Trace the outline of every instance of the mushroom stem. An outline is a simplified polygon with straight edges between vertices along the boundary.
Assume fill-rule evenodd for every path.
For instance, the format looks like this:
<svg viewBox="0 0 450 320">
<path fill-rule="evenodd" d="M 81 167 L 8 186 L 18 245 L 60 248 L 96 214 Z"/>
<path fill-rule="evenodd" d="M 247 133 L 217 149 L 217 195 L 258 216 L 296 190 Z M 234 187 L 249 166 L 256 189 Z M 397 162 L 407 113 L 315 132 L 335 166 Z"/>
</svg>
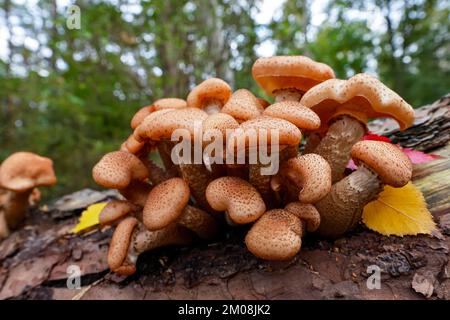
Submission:
<svg viewBox="0 0 450 320">
<path fill-rule="evenodd" d="M 6 198 L 7 200 L 5 204 L 3 205 L 4 217 L 9 228 L 10 229 L 16 229 L 24 219 L 29 206 L 29 202 L 28 200 L 31 193 L 33 189 L 30 189 L 23 192 L 18 192 L 6 190 Z"/>
<path fill-rule="evenodd" d="M 321 141 L 321 139 L 320 134 L 316 133 L 309 133 L 307 136 L 307 141 L 304 148 L 303 154 L 313 153 L 314 151 L 318 146 Z"/>
<path fill-rule="evenodd" d="M 218 233 L 219 227 L 215 219 L 210 215 L 206 212 L 193 206 L 187 205 L 184 209 L 182 214 L 179 218 L 177 222 L 181 225 L 194 232 L 202 239 L 209 240 L 215 237 Z"/>
<path fill-rule="evenodd" d="M 217 100 L 210 100 L 203 106 L 203 110 L 209 115 L 219 113 L 223 105 L 223 103 Z"/>
<path fill-rule="evenodd" d="M 321 223 L 317 231 L 320 235 L 331 237 L 336 237 L 344 233 L 356 225 L 356 223 L 360 220 L 364 206 L 375 198 L 382 190 L 383 184 L 375 173 L 365 165 L 361 165 L 358 169 L 340 181 L 334 184 L 330 192 L 325 197 L 315 204 L 315 206 L 319 212 L 321 217 Z"/>
<path fill-rule="evenodd" d="M 141 161 L 142 161 L 149 171 L 149 180 L 153 183 L 151 184 L 156 185 L 168 179 L 175 177 L 176 175 L 173 170 L 165 170 L 161 168 L 157 165 L 151 160 L 147 158 L 142 159 L 141 157 Z"/>
<path fill-rule="evenodd" d="M 8 237 L 10 233 L 10 229 L 9 229 L 7 221 L 6 220 L 5 213 L 1 208 L 0 213 L 0 241 Z"/>
<path fill-rule="evenodd" d="M 162 140 L 164 141 L 160 141 L 157 145 L 157 148 L 160 155 L 162 161 L 167 172 L 171 172 L 176 173 L 179 171 L 179 167 L 172 162 L 171 156 L 171 152 L 173 145 L 172 141 L 168 141 Z"/>
<path fill-rule="evenodd" d="M 350 153 L 352 146 L 362 138 L 366 130 L 364 125 L 356 119 L 348 115 L 344 115 L 339 117 L 331 124 L 327 133 L 314 151 L 314 153 L 321 155 L 330 165 L 332 172 L 332 183 L 339 181 L 342 177 L 344 171 L 350 159 Z"/>
<path fill-rule="evenodd" d="M 293 88 L 289 88 L 291 89 L 281 89 L 274 92 L 275 94 L 275 102 L 288 101 L 300 101 L 302 97 L 303 93 L 303 92 Z"/>
</svg>

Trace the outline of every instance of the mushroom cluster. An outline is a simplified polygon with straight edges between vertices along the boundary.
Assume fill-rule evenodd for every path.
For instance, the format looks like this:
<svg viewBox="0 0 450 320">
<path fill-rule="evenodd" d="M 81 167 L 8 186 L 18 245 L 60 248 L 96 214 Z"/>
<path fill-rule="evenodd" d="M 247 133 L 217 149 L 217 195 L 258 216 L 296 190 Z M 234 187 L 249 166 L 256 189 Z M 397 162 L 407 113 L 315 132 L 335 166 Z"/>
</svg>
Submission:
<svg viewBox="0 0 450 320">
<path fill-rule="evenodd" d="M 40 199 L 40 192 L 37 188 L 43 186 L 51 186 L 57 183 L 52 160 L 29 152 L 18 152 L 11 155 L 3 161 L 0 167 L 0 240 L 8 237 L 11 231 L 18 228 L 24 219 L 29 206 L 37 203 Z"/>
<path fill-rule="evenodd" d="M 360 141 L 367 130 L 368 119 L 376 117 L 391 117 L 398 121 L 401 131 L 413 124 L 414 110 L 399 96 L 375 78 L 366 74 L 358 74 L 347 80 L 337 80 L 331 67 L 302 56 L 277 56 L 266 58 L 260 58 L 254 63 L 252 71 L 253 78 L 268 96 L 274 97 L 273 105 L 246 89 L 233 90 L 222 79 L 210 78 L 197 85 L 184 100 L 176 98 L 161 99 L 139 110 L 130 122 L 133 132 L 118 150 L 104 155 L 93 169 L 93 179 L 101 186 L 118 190 L 124 199 L 110 202 L 100 214 L 100 224 L 116 226 L 107 257 L 111 270 L 120 274 L 129 275 L 135 272 L 137 256 L 142 252 L 166 245 L 186 245 L 197 239 L 212 240 L 226 226 L 250 225 L 245 240 L 248 250 L 260 258 L 271 260 L 289 260 L 299 252 L 304 234 L 310 232 L 329 237 L 338 237 L 356 225 L 360 220 L 363 207 L 381 192 L 384 184 L 399 188 L 411 180 L 412 166 L 407 157 L 394 145 L 377 141 Z M 254 158 L 254 145 L 261 147 L 277 162 L 276 171 L 267 173 L 268 163 L 261 157 Z M 180 161 L 179 139 L 189 143 L 189 149 L 182 152 L 200 156 L 201 162 Z M 345 177 L 344 171 L 351 157 L 360 167 Z M 165 168 L 154 163 L 148 155 L 157 151 Z M 211 149 L 209 144 L 212 140 L 224 148 Z M 299 151 L 304 137 L 306 141 L 303 154 Z"/>
</svg>

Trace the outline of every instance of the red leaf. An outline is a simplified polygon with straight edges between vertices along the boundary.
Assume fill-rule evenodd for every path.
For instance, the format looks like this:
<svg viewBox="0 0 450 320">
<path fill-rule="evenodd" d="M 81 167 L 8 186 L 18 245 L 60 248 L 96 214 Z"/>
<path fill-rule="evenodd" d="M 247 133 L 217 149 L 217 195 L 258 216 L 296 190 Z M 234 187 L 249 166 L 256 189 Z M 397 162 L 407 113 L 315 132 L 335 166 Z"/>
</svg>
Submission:
<svg viewBox="0 0 450 320">
<path fill-rule="evenodd" d="M 413 164 L 417 164 L 426 163 L 442 157 L 439 155 L 431 154 L 427 154 L 421 151 L 415 150 L 411 148 L 402 148 L 403 152 L 408 156 Z"/>
<path fill-rule="evenodd" d="M 382 141 L 392 143 L 390 139 L 387 137 L 375 134 L 369 131 L 364 135 L 363 140 L 371 140 Z"/>
</svg>

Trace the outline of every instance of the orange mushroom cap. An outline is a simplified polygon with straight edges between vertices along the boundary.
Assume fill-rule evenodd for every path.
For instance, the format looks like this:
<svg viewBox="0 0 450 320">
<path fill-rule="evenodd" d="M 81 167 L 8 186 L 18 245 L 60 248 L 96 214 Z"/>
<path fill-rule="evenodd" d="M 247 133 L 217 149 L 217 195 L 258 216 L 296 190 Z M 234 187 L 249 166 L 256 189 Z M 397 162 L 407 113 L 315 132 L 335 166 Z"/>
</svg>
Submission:
<svg viewBox="0 0 450 320">
<path fill-rule="evenodd" d="M 399 124 L 400 130 L 404 130 L 412 125 L 414 121 L 414 109 L 407 103 L 396 93 L 390 89 L 375 77 L 362 73 L 354 76 L 347 80 L 332 79 L 324 82 L 316 86 L 307 92 L 302 98 L 300 102 L 318 114 L 322 122 L 322 126 L 327 127 L 330 120 L 340 114 L 349 114 L 366 124 L 367 118 L 388 117 L 395 119 Z"/>
<path fill-rule="evenodd" d="M 145 106 L 138 110 L 133 117 L 131 121 L 130 125 L 132 129 L 136 129 L 143 121 L 145 118 L 153 112 L 153 106 L 149 105 L 151 106 Z"/>
<path fill-rule="evenodd" d="M 221 110 L 221 112 L 228 114 L 232 116 L 240 123 L 257 117 L 261 115 L 264 109 L 259 100 L 249 91 L 245 89 L 239 89 L 233 93 L 228 101 Z"/>
<path fill-rule="evenodd" d="M 292 202 L 285 206 L 285 210 L 297 216 L 306 226 L 306 230 L 309 232 L 313 232 L 317 230 L 321 222 L 320 215 L 316 208 L 311 204 L 307 204 L 299 202 Z"/>
<path fill-rule="evenodd" d="M 111 200 L 103 209 L 99 215 L 99 223 L 102 225 L 110 225 L 115 223 L 119 221 L 123 218 L 132 213 L 137 213 L 140 209 L 140 207 L 128 201 L 120 200 Z"/>
<path fill-rule="evenodd" d="M 351 156 L 356 163 L 363 163 L 377 173 L 382 182 L 393 187 L 401 187 L 407 184 L 412 179 L 412 164 L 408 156 L 398 147 L 390 143 L 379 141 L 369 140 L 365 140 L 357 143 L 352 147 Z"/>
<path fill-rule="evenodd" d="M 252 74 L 254 79 L 265 92 L 269 95 L 273 95 L 276 91 L 284 89 L 296 89 L 303 92 L 307 92 L 311 88 L 321 82 L 335 77 L 333 70 L 326 64 L 317 62 L 305 56 L 274 56 L 272 57 L 266 57 L 257 59 L 252 68 Z"/>
<path fill-rule="evenodd" d="M 3 162 L 0 168 L 0 185 L 2 188 L 17 192 L 23 192 L 39 186 L 53 186 L 57 181 L 53 167 L 53 162 L 51 159 L 28 152 L 18 152 L 11 155 L 6 159 Z"/>
<path fill-rule="evenodd" d="M 136 129 L 143 121 L 146 117 L 155 111 L 167 109 L 179 109 L 187 107 L 187 104 L 185 100 L 177 98 L 163 98 L 158 100 L 157 100 L 151 105 L 143 107 L 136 112 L 131 121 L 131 128 Z"/>
<path fill-rule="evenodd" d="M 187 98 L 187 106 L 193 108 L 202 108 L 209 102 L 213 100 L 219 102 L 223 106 L 227 102 L 231 95 L 231 89 L 229 85 L 224 81 L 218 78 L 211 78 L 204 81 L 195 87 L 189 94 Z"/>
<path fill-rule="evenodd" d="M 301 103 L 294 101 L 282 101 L 271 105 L 264 110 L 263 115 L 286 120 L 292 123 L 300 129 L 304 129 L 309 131 L 318 129 L 321 123 L 318 115 L 310 109 L 305 107 Z"/>
</svg>

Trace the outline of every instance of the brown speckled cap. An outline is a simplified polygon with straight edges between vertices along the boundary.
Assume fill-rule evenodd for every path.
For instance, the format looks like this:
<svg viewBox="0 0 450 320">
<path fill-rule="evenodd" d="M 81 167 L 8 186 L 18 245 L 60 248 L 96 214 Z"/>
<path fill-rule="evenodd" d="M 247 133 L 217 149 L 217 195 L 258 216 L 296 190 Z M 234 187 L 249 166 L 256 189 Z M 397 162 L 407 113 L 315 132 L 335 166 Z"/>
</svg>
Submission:
<svg viewBox="0 0 450 320">
<path fill-rule="evenodd" d="M 296 216 L 283 209 L 273 209 L 265 213 L 252 227 L 245 238 L 245 242 L 248 250 L 258 257 L 267 260 L 288 260 L 292 258 L 297 254 L 301 247 L 302 227 L 300 219 Z"/>
<path fill-rule="evenodd" d="M 396 93 L 386 86 L 376 78 L 367 74 L 358 74 L 347 80 L 342 80 L 334 79 L 328 80 L 316 86 L 307 92 L 302 98 L 300 102 L 318 114 L 322 122 L 322 126 L 327 126 L 330 119 L 338 115 L 346 113 L 354 115 L 359 121 L 366 122 L 365 118 L 378 118 L 387 117 L 395 119 L 399 124 L 401 131 L 411 126 L 414 121 L 414 109 L 407 103 Z"/>
<path fill-rule="evenodd" d="M 102 158 L 94 167 L 92 171 L 92 176 L 96 183 L 106 188 L 117 189 L 124 189 L 134 180 L 142 181 L 148 178 L 149 174 L 148 170 L 144 164 L 137 157 L 130 153 L 123 151 L 116 151 L 105 154 Z"/>
<path fill-rule="evenodd" d="M 23 192 L 39 186 L 53 186 L 57 181 L 53 167 L 53 161 L 48 158 L 40 156 L 30 152 L 18 152 L 11 155 L 4 160 L 0 168 L 0 186 L 6 189 L 18 192 Z"/>
<path fill-rule="evenodd" d="M 108 264 L 110 268 L 113 272 L 117 272 L 121 274 L 128 275 L 133 274 L 136 270 L 135 265 L 126 263 L 126 259 L 131 242 L 132 235 L 134 230 L 138 223 L 138 220 L 132 217 L 130 217 L 121 221 L 116 228 L 114 232 L 110 243 L 108 255 Z"/>
<path fill-rule="evenodd" d="M 285 210 L 297 216 L 306 226 L 306 231 L 311 232 L 317 230 L 320 224 L 320 215 L 316 208 L 311 204 L 306 204 L 299 202 L 292 202 L 285 206 Z"/>
<path fill-rule="evenodd" d="M 404 154 L 400 148 L 390 143 L 380 141 L 366 140 L 357 143 L 352 147 L 351 154 L 352 158 L 358 163 L 363 163 L 377 173 L 382 182 L 393 187 L 401 187 L 407 184 L 411 180 L 412 174 L 412 164 L 408 156 Z"/>
<path fill-rule="evenodd" d="M 143 121 L 145 118 L 153 112 L 153 106 L 149 105 L 151 106 L 145 106 L 138 110 L 133 117 L 131 121 L 130 125 L 132 129 L 136 129 Z"/>
<path fill-rule="evenodd" d="M 305 56 L 275 56 L 257 59 L 252 68 L 252 76 L 262 89 L 263 88 L 268 95 L 274 95 L 275 91 L 283 89 L 296 89 L 303 92 L 307 92 L 312 87 L 324 81 L 335 77 L 333 70 L 328 65 L 317 62 Z"/>
<path fill-rule="evenodd" d="M 292 181 L 297 186 L 301 187 L 301 190 L 298 196 L 300 202 L 307 203 L 315 203 L 325 196 L 331 189 L 331 169 L 327 161 L 319 155 L 315 154 L 304 154 L 290 159 L 283 164 L 280 170 L 281 175 Z"/>
<path fill-rule="evenodd" d="M 106 205 L 100 213 L 99 218 L 99 223 L 102 225 L 110 225 L 115 223 L 130 214 L 138 212 L 140 209 L 140 207 L 128 201 L 120 200 L 112 200 Z"/>
<path fill-rule="evenodd" d="M 286 120 L 292 123 L 299 128 L 309 131 L 313 130 L 317 130 L 320 126 L 320 119 L 318 115 L 310 109 L 305 107 L 301 103 L 294 101 L 283 101 L 281 102 L 275 103 L 266 108 L 263 113 L 264 115 L 272 117 Z"/>
<path fill-rule="evenodd" d="M 221 112 L 226 113 L 232 116 L 240 123 L 257 117 L 261 115 L 264 109 L 259 100 L 249 91 L 245 89 L 239 89 L 233 93 L 231 97 L 226 104 L 222 108 Z"/>
<path fill-rule="evenodd" d="M 153 106 L 155 111 L 165 109 L 180 109 L 185 108 L 187 107 L 187 103 L 185 100 L 177 98 L 163 98 L 156 100 L 153 104 Z"/>
<path fill-rule="evenodd" d="M 188 184 L 182 178 L 172 178 L 161 183 L 153 188 L 149 193 L 143 212 L 143 224 L 150 230 L 157 230 L 165 227 L 179 218 L 189 201 L 190 192 Z"/>
<path fill-rule="evenodd" d="M 188 130 L 192 138 L 194 134 L 196 120 L 200 124 L 209 116 L 205 112 L 197 108 L 184 108 L 175 110 L 167 109 L 156 111 L 149 116 L 138 126 L 134 132 L 134 136 L 137 141 L 158 141 L 168 139 L 170 140 L 173 132 L 177 129 L 184 129 Z"/>
<path fill-rule="evenodd" d="M 145 147 L 145 143 L 144 142 L 140 142 L 135 139 L 133 135 L 130 135 L 125 142 L 123 142 L 120 148 L 121 151 L 125 151 L 133 154 L 137 154 L 140 151 Z"/>
<path fill-rule="evenodd" d="M 195 87 L 189 94 L 187 98 L 187 106 L 195 108 L 203 108 L 205 104 L 212 100 L 220 102 L 222 106 L 227 102 L 231 95 L 231 89 L 229 85 L 224 81 L 220 79 L 216 78 L 211 78 L 204 81 Z"/>
<path fill-rule="evenodd" d="M 226 211 L 234 223 L 241 224 L 249 223 L 256 220 L 265 212 L 266 208 L 265 204 L 261 196 L 255 188 L 248 182 L 237 177 L 221 177 L 211 182 L 206 189 L 206 198 L 211 207 L 215 210 L 220 211 Z"/>
</svg>

